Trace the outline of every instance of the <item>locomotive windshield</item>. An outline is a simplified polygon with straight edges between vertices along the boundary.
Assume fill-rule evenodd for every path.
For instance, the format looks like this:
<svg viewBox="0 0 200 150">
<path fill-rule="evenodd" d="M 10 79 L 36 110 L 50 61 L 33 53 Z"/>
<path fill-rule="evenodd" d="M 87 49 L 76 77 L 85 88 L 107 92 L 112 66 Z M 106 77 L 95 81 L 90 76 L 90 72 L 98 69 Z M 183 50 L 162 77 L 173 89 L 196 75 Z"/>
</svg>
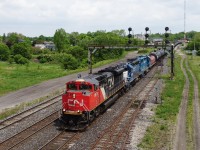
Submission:
<svg viewBox="0 0 200 150">
<path fill-rule="evenodd" d="M 80 88 L 79 86 L 80 90 L 92 90 L 92 86 L 91 85 L 81 84 L 80 83 Z"/>
<path fill-rule="evenodd" d="M 78 88 L 76 84 L 72 83 L 67 85 L 69 90 L 78 90 Z"/>
</svg>

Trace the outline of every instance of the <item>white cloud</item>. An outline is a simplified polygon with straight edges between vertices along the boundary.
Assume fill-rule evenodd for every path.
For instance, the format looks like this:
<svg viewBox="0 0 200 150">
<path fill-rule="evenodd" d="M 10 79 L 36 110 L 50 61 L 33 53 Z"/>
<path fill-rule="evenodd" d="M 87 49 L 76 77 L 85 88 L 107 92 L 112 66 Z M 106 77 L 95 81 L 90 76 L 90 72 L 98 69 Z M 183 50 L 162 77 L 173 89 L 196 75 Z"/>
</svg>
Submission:
<svg viewBox="0 0 200 150">
<path fill-rule="evenodd" d="M 173 32 L 181 32 L 184 28 L 184 0 L 150 0 L 92 0 L 43 0 L 0 0 L 0 34 L 11 32 L 17 32 L 29 36 L 38 36 L 41 34 L 49 36 L 53 36 L 56 29 L 60 28 L 64 28 L 67 32 L 71 32 L 75 31 L 82 32 L 102 30 L 126 29 L 130 26 L 133 28 L 135 33 L 139 33 L 144 32 L 144 27 L 149 26 L 152 32 L 164 32 L 164 27 L 168 25 Z M 199 31 L 200 23 L 198 19 L 200 15 L 198 10 L 200 6 L 199 0 L 186 0 L 187 2 L 186 29 Z"/>
</svg>

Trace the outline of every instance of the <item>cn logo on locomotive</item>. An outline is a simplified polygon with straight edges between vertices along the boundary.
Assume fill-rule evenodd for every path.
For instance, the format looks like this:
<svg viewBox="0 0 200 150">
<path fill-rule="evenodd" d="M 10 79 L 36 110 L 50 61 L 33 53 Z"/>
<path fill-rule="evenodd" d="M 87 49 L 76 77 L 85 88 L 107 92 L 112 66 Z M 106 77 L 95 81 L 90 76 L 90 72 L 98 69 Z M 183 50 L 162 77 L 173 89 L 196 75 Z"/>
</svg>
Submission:
<svg viewBox="0 0 200 150">
<path fill-rule="evenodd" d="M 77 100 L 72 99 L 68 99 L 68 104 L 69 106 L 73 106 L 73 107 L 77 104 L 79 104 L 79 106 L 83 106 L 84 105 L 83 98 L 81 102 L 80 102 Z"/>
</svg>

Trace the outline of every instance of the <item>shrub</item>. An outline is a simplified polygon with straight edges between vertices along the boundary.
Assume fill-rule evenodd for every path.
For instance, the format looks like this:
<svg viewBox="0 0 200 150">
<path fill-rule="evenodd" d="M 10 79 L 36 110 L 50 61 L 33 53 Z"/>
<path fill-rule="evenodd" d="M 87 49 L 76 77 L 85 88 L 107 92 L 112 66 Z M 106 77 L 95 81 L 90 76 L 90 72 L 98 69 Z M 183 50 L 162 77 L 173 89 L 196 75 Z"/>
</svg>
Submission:
<svg viewBox="0 0 200 150">
<path fill-rule="evenodd" d="M 28 59 L 19 54 L 18 54 L 14 56 L 14 61 L 18 64 L 28 64 L 29 63 Z"/>
<path fill-rule="evenodd" d="M 14 56 L 15 55 L 20 54 L 22 56 L 28 59 L 31 59 L 31 46 L 26 43 L 17 43 L 15 44 L 14 44 L 12 48 Z"/>
<path fill-rule="evenodd" d="M 198 56 L 200 56 L 200 50 L 198 50 L 197 53 Z"/>
<path fill-rule="evenodd" d="M 32 51 L 34 55 L 47 54 L 51 53 L 52 52 L 48 49 L 41 49 L 37 47 L 33 47 L 32 50 Z"/>
<path fill-rule="evenodd" d="M 61 63 L 64 69 L 74 70 L 78 68 L 79 67 L 79 63 L 78 60 L 71 55 L 69 54 L 65 54 L 63 57 L 63 59 Z"/>
<path fill-rule="evenodd" d="M 40 63 L 44 63 L 53 61 L 54 59 L 52 56 L 52 55 L 47 54 L 43 55 L 44 54 L 40 55 L 36 58 L 38 59 Z"/>
<path fill-rule="evenodd" d="M 0 43 L 0 60 L 5 61 L 9 59 L 10 52 L 8 46 L 2 43 Z"/>
<path fill-rule="evenodd" d="M 14 58 L 10 57 L 8 60 L 8 61 L 10 64 L 14 63 Z"/>
</svg>

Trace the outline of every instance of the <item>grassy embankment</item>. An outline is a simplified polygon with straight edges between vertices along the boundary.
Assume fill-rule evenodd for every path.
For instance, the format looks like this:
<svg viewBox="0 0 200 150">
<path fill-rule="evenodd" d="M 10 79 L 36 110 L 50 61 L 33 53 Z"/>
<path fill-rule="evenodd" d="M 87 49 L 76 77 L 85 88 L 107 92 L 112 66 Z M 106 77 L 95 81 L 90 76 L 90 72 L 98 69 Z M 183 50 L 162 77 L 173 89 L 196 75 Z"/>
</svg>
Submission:
<svg viewBox="0 0 200 150">
<path fill-rule="evenodd" d="M 88 67 L 75 70 L 65 70 L 61 68 L 58 64 L 40 64 L 31 62 L 28 66 L 23 65 L 11 64 L 10 64 L 6 62 L 0 62 L 0 96 L 1 96 L 10 92 L 18 90 L 22 88 L 23 88 L 37 84 L 47 80 L 60 77 L 79 72 L 88 70 Z M 60 91 L 54 91 L 56 92 L 50 94 L 49 96 L 40 98 L 40 99 L 35 100 L 31 101 L 33 102 L 23 103 L 13 108 L 7 109 L 0 113 L 0 120 L 5 118 L 22 110 L 27 107 L 35 104 L 44 100 L 60 93 Z M 120 58 L 107 60 L 96 63 L 93 67 L 94 68 L 105 65 L 118 60 L 125 57 L 128 53 L 126 50 Z"/>
<path fill-rule="evenodd" d="M 168 141 L 171 140 L 171 133 L 173 132 L 172 128 L 175 123 L 177 114 L 178 114 L 181 101 L 182 97 L 182 93 L 185 81 L 185 78 L 183 73 L 181 70 L 180 63 L 181 59 L 182 58 L 178 57 L 175 60 L 175 75 L 173 80 L 170 80 L 170 74 L 162 76 L 165 82 L 165 86 L 161 95 L 161 98 L 163 103 L 157 107 L 155 111 L 156 113 L 154 120 L 154 122 L 152 126 L 148 127 L 146 134 L 139 146 L 140 147 L 144 149 L 160 149 L 167 146 L 170 150 L 172 144 Z"/>
<path fill-rule="evenodd" d="M 187 118 L 187 134 L 188 132 L 187 141 L 187 149 L 194 149 L 194 137 L 193 132 L 194 134 L 193 125 L 193 105 L 194 89 L 194 82 L 191 75 L 188 70 L 189 78 L 191 83 L 189 97 L 189 103 L 187 111 L 188 111 Z M 198 56 L 193 57 L 189 56 L 188 57 L 188 64 L 191 71 L 192 69 L 192 71 L 198 82 L 198 87 L 200 87 L 200 57 Z M 200 94 L 200 89 L 199 91 L 199 96 Z"/>
<path fill-rule="evenodd" d="M 175 123 L 179 109 L 180 104 L 182 96 L 182 93 L 185 81 L 185 78 L 182 71 L 181 72 L 180 62 L 180 58 L 178 58 L 175 62 L 175 77 L 172 81 L 165 77 L 163 78 L 165 81 L 165 87 L 163 91 L 162 96 L 163 104 L 158 106 L 156 109 L 156 115 L 154 119 L 154 124 L 148 128 L 145 136 L 139 146 L 144 149 L 160 149 L 163 147 L 167 147 L 168 149 L 172 149 L 172 142 L 173 138 L 170 136 L 173 136 L 173 127 Z M 188 71 L 187 72 L 190 82 L 190 86 L 189 99 L 187 109 L 186 129 L 187 135 L 187 149 L 192 149 L 194 148 L 193 137 L 193 105 L 194 87 L 194 83 L 192 79 L 192 77 Z M 199 84 L 200 80 L 199 67 L 200 69 L 200 62 L 199 57 L 194 57 L 191 61 L 191 59 L 187 60 L 189 61 L 190 70 L 191 69 L 195 75 L 197 79 Z M 185 61 L 183 64 L 185 68 Z"/>
<path fill-rule="evenodd" d="M 193 132 L 194 132 L 193 129 L 193 105 L 194 89 L 194 82 L 192 77 L 189 71 L 190 70 L 186 70 L 190 83 L 189 88 L 188 103 L 187 108 L 186 125 L 187 141 L 187 149 L 194 149 L 194 145 Z M 186 67 L 186 65 L 188 61 L 188 58 L 186 58 L 184 66 L 185 69 Z"/>
</svg>

